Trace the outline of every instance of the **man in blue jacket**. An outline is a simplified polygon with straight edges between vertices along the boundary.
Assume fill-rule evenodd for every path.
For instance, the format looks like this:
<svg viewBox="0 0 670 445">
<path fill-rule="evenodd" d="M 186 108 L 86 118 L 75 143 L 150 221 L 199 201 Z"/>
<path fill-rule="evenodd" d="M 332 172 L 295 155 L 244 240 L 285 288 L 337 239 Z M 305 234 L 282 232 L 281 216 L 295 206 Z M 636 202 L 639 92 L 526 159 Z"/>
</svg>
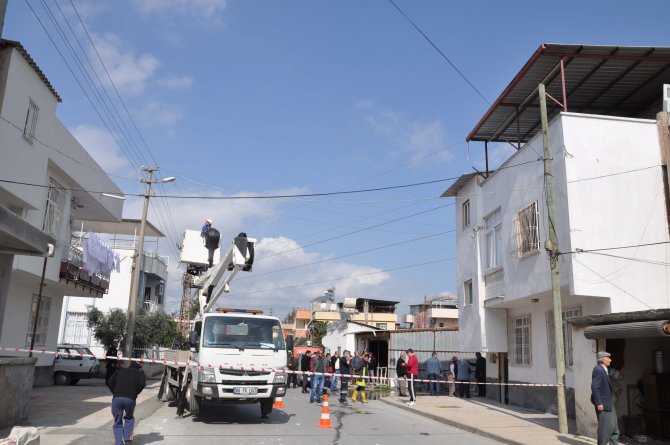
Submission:
<svg viewBox="0 0 670 445">
<path fill-rule="evenodd" d="M 613 402 L 613 392 L 609 376 L 609 367 L 612 361 L 610 353 L 602 351 L 597 353 L 597 364 L 593 369 L 592 374 L 591 393 L 592 391 L 591 400 L 595 407 L 598 420 L 597 439 L 598 445 L 605 445 L 610 444 L 615 445 L 619 444 L 618 440 L 619 434 L 617 416 Z"/>
</svg>

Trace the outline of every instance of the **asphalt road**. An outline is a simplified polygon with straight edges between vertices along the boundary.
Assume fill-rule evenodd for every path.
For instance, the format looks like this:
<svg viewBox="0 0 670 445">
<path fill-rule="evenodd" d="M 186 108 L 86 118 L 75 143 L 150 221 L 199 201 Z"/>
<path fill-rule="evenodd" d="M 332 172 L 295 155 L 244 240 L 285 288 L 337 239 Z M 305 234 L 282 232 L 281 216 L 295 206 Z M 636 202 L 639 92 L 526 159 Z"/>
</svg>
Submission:
<svg viewBox="0 0 670 445">
<path fill-rule="evenodd" d="M 330 415 L 331 429 L 319 428 L 322 411 L 322 405 L 308 403 L 308 394 L 301 394 L 299 389 L 291 389 L 284 399 L 285 409 L 274 409 L 267 419 L 261 419 L 259 405 L 208 405 L 200 416 L 194 417 L 187 413 L 183 418 L 176 417 L 176 407 L 167 405 L 152 405 L 156 410 L 139 422 L 135 430 L 135 445 L 156 443 L 161 445 L 184 444 L 288 444 L 295 445 L 342 444 L 415 444 L 426 445 L 452 443 L 479 445 L 495 444 L 499 442 L 470 433 L 374 400 L 365 405 L 349 402 L 347 406 L 342 406 L 335 400 L 330 402 Z"/>
</svg>

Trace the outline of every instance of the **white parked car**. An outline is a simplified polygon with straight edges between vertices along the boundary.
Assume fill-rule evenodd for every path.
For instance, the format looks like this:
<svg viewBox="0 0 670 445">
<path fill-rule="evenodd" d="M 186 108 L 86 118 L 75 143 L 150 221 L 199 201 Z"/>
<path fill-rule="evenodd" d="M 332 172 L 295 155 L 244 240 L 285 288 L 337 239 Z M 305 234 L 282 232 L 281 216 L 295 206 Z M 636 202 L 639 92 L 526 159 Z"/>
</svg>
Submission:
<svg viewBox="0 0 670 445">
<path fill-rule="evenodd" d="M 57 346 L 59 354 L 54 358 L 54 384 L 61 385 L 73 385 L 83 378 L 91 378 L 99 374 L 100 368 L 100 363 L 98 359 L 90 356 L 92 353 L 88 347 L 74 344 L 62 344 Z"/>
</svg>

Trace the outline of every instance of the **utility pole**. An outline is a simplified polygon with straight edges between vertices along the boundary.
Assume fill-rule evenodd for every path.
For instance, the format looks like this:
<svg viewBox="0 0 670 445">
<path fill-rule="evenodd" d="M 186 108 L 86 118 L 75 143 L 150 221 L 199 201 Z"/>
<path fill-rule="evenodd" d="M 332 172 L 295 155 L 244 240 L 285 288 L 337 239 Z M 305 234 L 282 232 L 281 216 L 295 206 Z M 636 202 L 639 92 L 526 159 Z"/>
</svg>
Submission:
<svg viewBox="0 0 670 445">
<path fill-rule="evenodd" d="M 540 83 L 538 88 L 540 103 L 541 120 L 544 148 L 544 175 L 548 216 L 549 238 L 544 245 L 549 255 L 551 275 L 555 347 L 557 391 L 557 405 L 559 425 L 559 433 L 564 434 L 568 433 L 565 392 L 565 369 L 563 335 L 562 306 L 560 288 L 560 272 L 558 243 L 556 229 L 556 214 L 553 191 L 553 183 L 552 160 L 548 131 L 548 124 L 545 85 Z"/>
<path fill-rule="evenodd" d="M 144 240 L 146 228 L 149 201 L 152 183 L 173 182 L 175 178 L 171 177 L 156 181 L 152 181 L 153 173 L 159 169 L 156 167 L 143 167 L 142 171 L 147 172 L 147 179 L 142 181 L 146 183 L 143 209 L 137 248 L 133 256 L 133 261 L 131 283 L 127 315 L 128 321 L 126 333 L 125 353 L 126 357 L 132 357 L 137 307 L 137 299 L 140 275 L 142 267 Z"/>
</svg>

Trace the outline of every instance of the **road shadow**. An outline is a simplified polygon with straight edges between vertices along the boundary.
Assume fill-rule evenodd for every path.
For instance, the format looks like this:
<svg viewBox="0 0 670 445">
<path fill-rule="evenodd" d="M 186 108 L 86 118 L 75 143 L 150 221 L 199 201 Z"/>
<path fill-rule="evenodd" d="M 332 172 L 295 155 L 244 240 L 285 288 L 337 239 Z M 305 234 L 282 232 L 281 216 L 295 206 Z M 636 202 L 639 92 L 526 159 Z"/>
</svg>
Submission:
<svg viewBox="0 0 670 445">
<path fill-rule="evenodd" d="M 184 418 L 190 418 L 194 423 L 219 424 L 223 425 L 230 424 L 244 425 L 245 424 L 283 424 L 288 423 L 290 419 L 295 414 L 288 414 L 275 408 L 266 418 L 261 418 L 260 407 L 258 403 L 252 404 L 224 405 L 202 403 L 199 416 L 194 416 L 187 414 Z"/>
<path fill-rule="evenodd" d="M 147 434 L 135 434 L 134 437 L 133 444 L 140 445 L 149 444 L 165 440 L 162 434 L 154 432 Z"/>
</svg>

